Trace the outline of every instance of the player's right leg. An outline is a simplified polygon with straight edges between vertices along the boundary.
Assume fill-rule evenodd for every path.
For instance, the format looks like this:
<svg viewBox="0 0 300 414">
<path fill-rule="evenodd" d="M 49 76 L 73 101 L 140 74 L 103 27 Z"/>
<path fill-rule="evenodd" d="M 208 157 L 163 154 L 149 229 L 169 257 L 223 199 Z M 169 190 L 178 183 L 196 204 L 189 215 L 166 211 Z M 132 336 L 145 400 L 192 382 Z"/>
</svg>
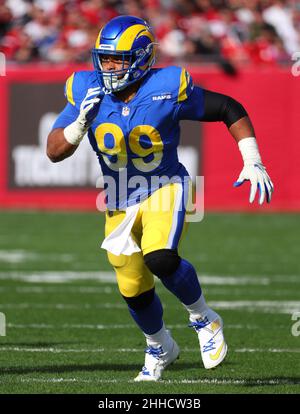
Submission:
<svg viewBox="0 0 300 414">
<path fill-rule="evenodd" d="M 208 369 L 215 367 L 223 361 L 228 351 L 223 332 L 223 323 L 221 317 L 207 306 L 195 269 L 191 263 L 178 255 L 178 244 L 184 230 L 185 220 L 185 212 L 183 208 L 184 191 L 180 183 L 163 187 L 155 192 L 142 206 L 144 210 L 143 217 L 143 229 L 142 246 L 145 263 L 152 273 L 159 277 L 166 288 L 180 300 L 189 313 L 190 319 L 190 326 L 194 328 L 197 333 L 204 367 Z M 155 207 L 163 204 L 161 198 L 167 207 L 161 210 Z M 155 199 L 154 203 L 150 204 L 150 199 Z"/>
</svg>

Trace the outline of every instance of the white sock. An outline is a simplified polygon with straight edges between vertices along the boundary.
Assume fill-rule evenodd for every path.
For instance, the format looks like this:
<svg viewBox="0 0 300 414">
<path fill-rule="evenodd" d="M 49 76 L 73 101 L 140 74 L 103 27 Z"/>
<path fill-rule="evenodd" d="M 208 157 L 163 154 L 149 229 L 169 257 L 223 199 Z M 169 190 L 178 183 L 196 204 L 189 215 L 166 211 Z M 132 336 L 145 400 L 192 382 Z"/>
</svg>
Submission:
<svg viewBox="0 0 300 414">
<path fill-rule="evenodd" d="M 171 337 L 169 333 L 166 329 L 164 323 L 162 327 L 157 333 L 151 335 L 144 333 L 146 340 L 148 346 L 151 346 L 155 348 L 159 348 L 161 345 L 163 349 L 169 347 L 171 342 Z"/>
<path fill-rule="evenodd" d="M 190 315 L 190 319 L 192 322 L 197 320 L 198 319 L 203 319 L 207 316 L 210 316 L 207 314 L 211 313 L 211 310 L 206 303 L 203 293 L 200 297 L 195 303 L 188 305 L 182 304 L 186 308 Z"/>
</svg>

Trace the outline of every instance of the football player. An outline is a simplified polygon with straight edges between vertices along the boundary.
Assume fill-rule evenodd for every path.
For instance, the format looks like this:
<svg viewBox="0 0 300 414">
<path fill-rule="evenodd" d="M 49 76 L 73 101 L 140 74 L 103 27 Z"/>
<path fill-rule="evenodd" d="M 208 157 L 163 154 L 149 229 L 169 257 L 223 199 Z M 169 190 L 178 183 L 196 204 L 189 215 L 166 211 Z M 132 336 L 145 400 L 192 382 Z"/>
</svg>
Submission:
<svg viewBox="0 0 300 414">
<path fill-rule="evenodd" d="M 164 325 L 162 304 L 155 291 L 153 274 L 158 277 L 166 288 L 177 297 L 189 314 L 190 325 L 198 336 L 204 368 L 214 368 L 224 360 L 227 350 L 221 317 L 206 304 L 194 266 L 178 254 L 178 246 L 186 225 L 186 204 L 189 178 L 185 167 L 178 161 L 177 150 L 180 132 L 179 120 L 212 121 L 223 121 L 237 143 L 245 164 L 235 185 L 239 187 L 244 181 L 251 180 L 250 203 L 254 201 L 256 193 L 259 188 L 259 203 L 270 202 L 273 189 L 273 185 L 262 162 L 251 122 L 243 106 L 233 98 L 194 86 L 191 76 L 184 68 L 172 66 L 161 69 L 153 69 L 157 45 L 154 35 L 147 22 L 134 16 L 120 16 L 111 20 L 101 29 L 92 52 L 94 70 L 73 73 L 66 82 L 65 94 L 68 102 L 58 117 L 48 137 L 47 154 L 51 161 L 58 162 L 72 155 L 87 132 L 89 141 L 99 160 L 104 178 L 107 203 L 104 247 L 108 250 L 108 259 L 115 270 L 119 289 L 128 306 L 129 312 L 146 338 L 145 364 L 134 381 L 159 381 L 166 367 L 178 358 L 180 348 Z M 163 200 L 165 208 L 151 208 L 161 206 Z"/>
</svg>

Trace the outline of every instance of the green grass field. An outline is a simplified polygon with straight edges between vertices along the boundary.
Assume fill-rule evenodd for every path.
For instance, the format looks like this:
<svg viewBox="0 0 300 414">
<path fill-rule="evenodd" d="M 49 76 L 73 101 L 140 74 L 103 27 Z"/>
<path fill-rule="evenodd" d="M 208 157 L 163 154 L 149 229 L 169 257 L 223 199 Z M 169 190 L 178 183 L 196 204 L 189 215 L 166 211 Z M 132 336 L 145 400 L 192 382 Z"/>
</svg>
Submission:
<svg viewBox="0 0 300 414">
<path fill-rule="evenodd" d="M 105 252 L 99 248 L 103 237 L 103 216 L 95 213 L 44 213 L 32 211 L 28 212 L 0 212 L 0 311 L 6 315 L 6 336 L 0 336 L 0 393 L 139 393 L 143 394 L 176 393 L 300 393 L 300 336 L 294 336 L 292 315 L 297 312 L 300 320 L 300 265 L 299 254 L 300 216 L 279 214 L 259 215 L 235 214 L 208 214 L 202 223 L 191 224 L 181 248 L 181 254 L 195 265 L 208 303 L 223 316 L 225 324 L 225 333 L 229 347 L 229 353 L 224 363 L 215 370 L 206 370 L 202 367 L 196 334 L 187 327 L 187 316 L 181 304 L 157 281 L 157 289 L 165 306 L 164 319 L 181 348 L 180 359 L 165 372 L 164 380 L 159 383 L 136 384 L 132 380 L 143 365 L 145 344 L 142 335 L 135 326 L 118 291 Z M 294 331 L 300 333 L 300 327 L 294 326 Z"/>
</svg>

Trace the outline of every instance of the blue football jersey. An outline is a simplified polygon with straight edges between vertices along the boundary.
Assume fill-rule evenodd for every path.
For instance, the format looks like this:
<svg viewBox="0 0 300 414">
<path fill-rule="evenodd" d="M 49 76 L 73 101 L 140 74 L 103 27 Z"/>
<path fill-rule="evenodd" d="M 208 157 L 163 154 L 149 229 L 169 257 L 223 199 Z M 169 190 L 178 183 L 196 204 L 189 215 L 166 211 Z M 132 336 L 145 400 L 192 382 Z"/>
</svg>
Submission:
<svg viewBox="0 0 300 414">
<path fill-rule="evenodd" d="M 144 79 L 135 96 L 127 103 L 123 102 L 113 94 L 106 94 L 101 103 L 99 112 L 88 131 L 89 141 L 99 160 L 104 178 L 107 200 L 107 208 L 112 209 L 123 209 L 146 198 L 161 186 L 169 182 L 178 182 L 189 178 L 188 173 L 185 168 L 178 160 L 177 148 L 179 144 L 180 132 L 180 120 L 186 119 L 193 120 L 201 120 L 204 111 L 203 90 L 193 85 L 192 79 L 188 72 L 183 68 L 172 66 L 161 69 L 151 69 Z M 54 124 L 53 128 L 63 128 L 75 120 L 79 114 L 80 106 L 89 88 L 99 86 L 95 71 L 82 71 L 72 74 L 66 83 L 65 92 L 68 103 Z"/>
</svg>

